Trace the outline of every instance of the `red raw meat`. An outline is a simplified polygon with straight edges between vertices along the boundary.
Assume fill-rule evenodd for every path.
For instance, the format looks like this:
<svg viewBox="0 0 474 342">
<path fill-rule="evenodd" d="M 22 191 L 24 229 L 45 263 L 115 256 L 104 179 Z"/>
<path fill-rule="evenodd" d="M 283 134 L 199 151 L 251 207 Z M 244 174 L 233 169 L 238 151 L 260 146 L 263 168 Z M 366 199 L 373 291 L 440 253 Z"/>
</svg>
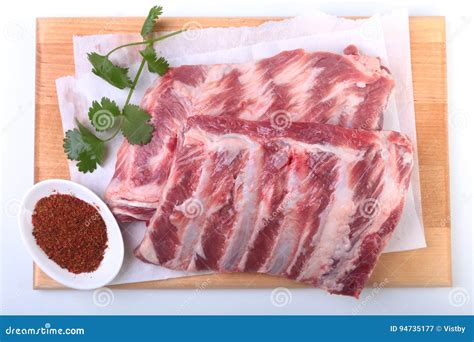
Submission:
<svg viewBox="0 0 474 342">
<path fill-rule="evenodd" d="M 325 52 L 308 53 L 303 50 L 287 51 L 259 61 L 242 64 L 198 65 L 172 68 L 149 89 L 142 102 L 142 107 L 151 113 L 155 131 L 151 143 L 144 146 L 130 145 L 125 140 L 118 153 L 115 172 L 105 196 L 109 205 L 118 218 L 124 221 L 139 220 L 148 220 L 153 214 L 163 193 L 163 188 L 168 176 L 176 142 L 176 133 L 181 125 L 192 115 L 221 115 L 250 120 L 271 120 L 275 126 L 283 126 L 291 122 L 312 122 L 334 124 L 346 127 L 370 129 L 380 129 L 382 125 L 382 113 L 385 108 L 394 83 L 392 76 L 380 63 L 378 58 L 360 55 L 354 46 L 349 46 L 343 55 Z"/>
<path fill-rule="evenodd" d="M 168 180 L 163 188 L 162 200 L 150 222 L 144 239 L 134 252 L 141 260 L 174 269 L 191 271 L 208 270 L 220 272 L 257 272 L 282 276 L 325 289 L 330 292 L 358 297 L 401 216 L 410 179 L 413 162 L 412 143 L 401 133 L 389 131 L 370 131 L 344 128 L 333 125 L 295 122 L 284 128 L 274 128 L 270 122 L 246 121 L 223 116 L 195 116 L 188 119 L 186 125 L 178 136 L 177 147 Z"/>
</svg>

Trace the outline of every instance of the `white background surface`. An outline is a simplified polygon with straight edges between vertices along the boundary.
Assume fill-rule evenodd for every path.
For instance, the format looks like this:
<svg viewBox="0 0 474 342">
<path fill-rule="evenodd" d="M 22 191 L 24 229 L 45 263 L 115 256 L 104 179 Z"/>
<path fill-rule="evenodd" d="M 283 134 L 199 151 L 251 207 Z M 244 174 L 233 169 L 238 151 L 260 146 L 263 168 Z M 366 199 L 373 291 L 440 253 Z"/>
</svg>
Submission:
<svg viewBox="0 0 474 342">
<path fill-rule="evenodd" d="M 308 1 L 241 1 L 237 2 L 209 1 L 159 1 L 168 16 L 255 16 L 278 15 L 291 16 L 305 13 L 308 8 L 316 8 L 335 15 L 370 15 L 376 12 L 401 7 L 409 7 L 411 15 L 447 15 L 447 32 L 450 160 L 453 267 L 454 288 L 419 288 L 364 290 L 359 301 L 339 296 L 332 296 L 315 289 L 293 289 L 272 294 L 272 289 L 254 290 L 208 290 L 204 282 L 200 290 L 156 290 L 44 291 L 32 291 L 32 262 L 20 239 L 15 216 L 22 196 L 33 183 L 34 127 L 35 16 L 143 16 L 155 1 L 130 2 L 82 0 L 68 2 L 50 1 L 15 1 L 0 5 L 0 62 L 3 78 L 0 83 L 1 157 L 1 182 L 0 309 L 2 314 L 403 314 L 472 314 L 473 297 L 472 171 L 472 136 L 474 132 L 472 97 L 473 93 L 472 80 L 474 76 L 472 64 L 473 50 L 472 46 L 473 28 L 472 10 L 452 1 L 448 9 L 442 2 L 428 1 L 367 2 L 339 1 L 324 2 Z"/>
</svg>

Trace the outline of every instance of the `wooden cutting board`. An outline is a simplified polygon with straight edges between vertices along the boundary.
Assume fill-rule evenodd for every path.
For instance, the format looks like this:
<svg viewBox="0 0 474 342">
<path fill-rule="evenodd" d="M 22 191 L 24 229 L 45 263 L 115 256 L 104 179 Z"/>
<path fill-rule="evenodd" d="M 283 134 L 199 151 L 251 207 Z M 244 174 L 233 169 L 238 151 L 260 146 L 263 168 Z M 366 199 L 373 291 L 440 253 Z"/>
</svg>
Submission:
<svg viewBox="0 0 474 342">
<path fill-rule="evenodd" d="M 413 251 L 383 254 L 369 282 L 388 287 L 408 287 L 451 286 L 450 217 L 447 119 L 447 89 L 446 76 L 445 21 L 443 17 L 410 17 L 411 52 L 414 86 L 416 121 L 424 224 L 428 248 Z M 51 178 L 69 179 L 66 157 L 62 149 L 63 134 L 54 81 L 61 76 L 74 75 L 72 36 L 114 33 L 138 33 L 144 18 L 39 18 L 37 23 L 36 72 L 36 101 L 35 182 Z M 221 274 L 128 284 L 117 286 L 123 288 L 230 288 L 297 287 L 305 286 L 292 281 L 263 275 L 247 274 L 225 275 Z M 197 22 L 204 27 L 255 26 L 267 20 L 277 20 L 282 18 L 169 18 L 161 18 L 159 30 L 178 30 L 190 21 Z M 35 264 L 34 269 L 34 289 L 54 289 L 63 287 L 45 275 Z"/>
</svg>

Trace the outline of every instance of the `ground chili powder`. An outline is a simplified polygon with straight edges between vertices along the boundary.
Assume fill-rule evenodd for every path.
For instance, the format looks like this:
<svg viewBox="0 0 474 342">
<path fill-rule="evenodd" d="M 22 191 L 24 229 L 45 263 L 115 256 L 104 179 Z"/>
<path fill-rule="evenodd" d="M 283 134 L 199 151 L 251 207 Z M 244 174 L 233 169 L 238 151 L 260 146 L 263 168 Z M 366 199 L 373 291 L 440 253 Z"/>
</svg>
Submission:
<svg viewBox="0 0 474 342">
<path fill-rule="evenodd" d="M 60 266 L 75 274 L 95 271 L 103 259 L 108 240 L 105 222 L 96 207 L 71 195 L 59 194 L 54 194 L 38 200 L 32 218 L 33 234 L 39 247 L 55 262 Z"/>
</svg>

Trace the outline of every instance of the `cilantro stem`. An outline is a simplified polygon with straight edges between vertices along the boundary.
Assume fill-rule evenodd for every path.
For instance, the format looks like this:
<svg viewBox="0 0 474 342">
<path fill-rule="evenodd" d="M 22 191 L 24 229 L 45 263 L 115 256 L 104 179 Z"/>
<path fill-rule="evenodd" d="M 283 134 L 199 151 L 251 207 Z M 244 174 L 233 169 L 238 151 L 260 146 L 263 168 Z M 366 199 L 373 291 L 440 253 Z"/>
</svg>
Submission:
<svg viewBox="0 0 474 342">
<path fill-rule="evenodd" d="M 187 30 L 188 29 L 180 29 L 182 30 L 175 31 L 165 35 L 158 37 L 154 39 L 149 40 L 150 43 L 154 43 L 168 38 L 181 33 Z"/>
<path fill-rule="evenodd" d="M 117 47 L 108 52 L 105 56 L 108 57 L 114 52 L 125 47 L 134 46 L 139 45 L 148 44 L 148 41 L 142 41 L 138 42 L 128 43 Z"/>
<path fill-rule="evenodd" d="M 132 95 L 136 87 L 138 81 L 146 62 L 144 58 L 142 58 L 142 60 L 131 86 L 126 100 L 124 106 L 124 107 L 128 105 L 130 101 Z"/>
<path fill-rule="evenodd" d="M 178 34 L 182 32 L 186 31 L 186 29 L 182 29 L 157 38 L 138 42 L 134 42 L 125 44 L 117 47 L 108 52 L 105 56 L 108 57 L 114 52 L 125 47 L 140 45 L 148 44 L 152 44 L 159 41 L 163 40 Z"/>
<path fill-rule="evenodd" d="M 99 139 L 102 140 L 103 142 L 107 142 L 113 140 L 118 134 L 121 130 L 122 126 L 123 116 L 119 116 L 120 122 L 116 130 L 113 135 L 106 139 Z"/>
</svg>

